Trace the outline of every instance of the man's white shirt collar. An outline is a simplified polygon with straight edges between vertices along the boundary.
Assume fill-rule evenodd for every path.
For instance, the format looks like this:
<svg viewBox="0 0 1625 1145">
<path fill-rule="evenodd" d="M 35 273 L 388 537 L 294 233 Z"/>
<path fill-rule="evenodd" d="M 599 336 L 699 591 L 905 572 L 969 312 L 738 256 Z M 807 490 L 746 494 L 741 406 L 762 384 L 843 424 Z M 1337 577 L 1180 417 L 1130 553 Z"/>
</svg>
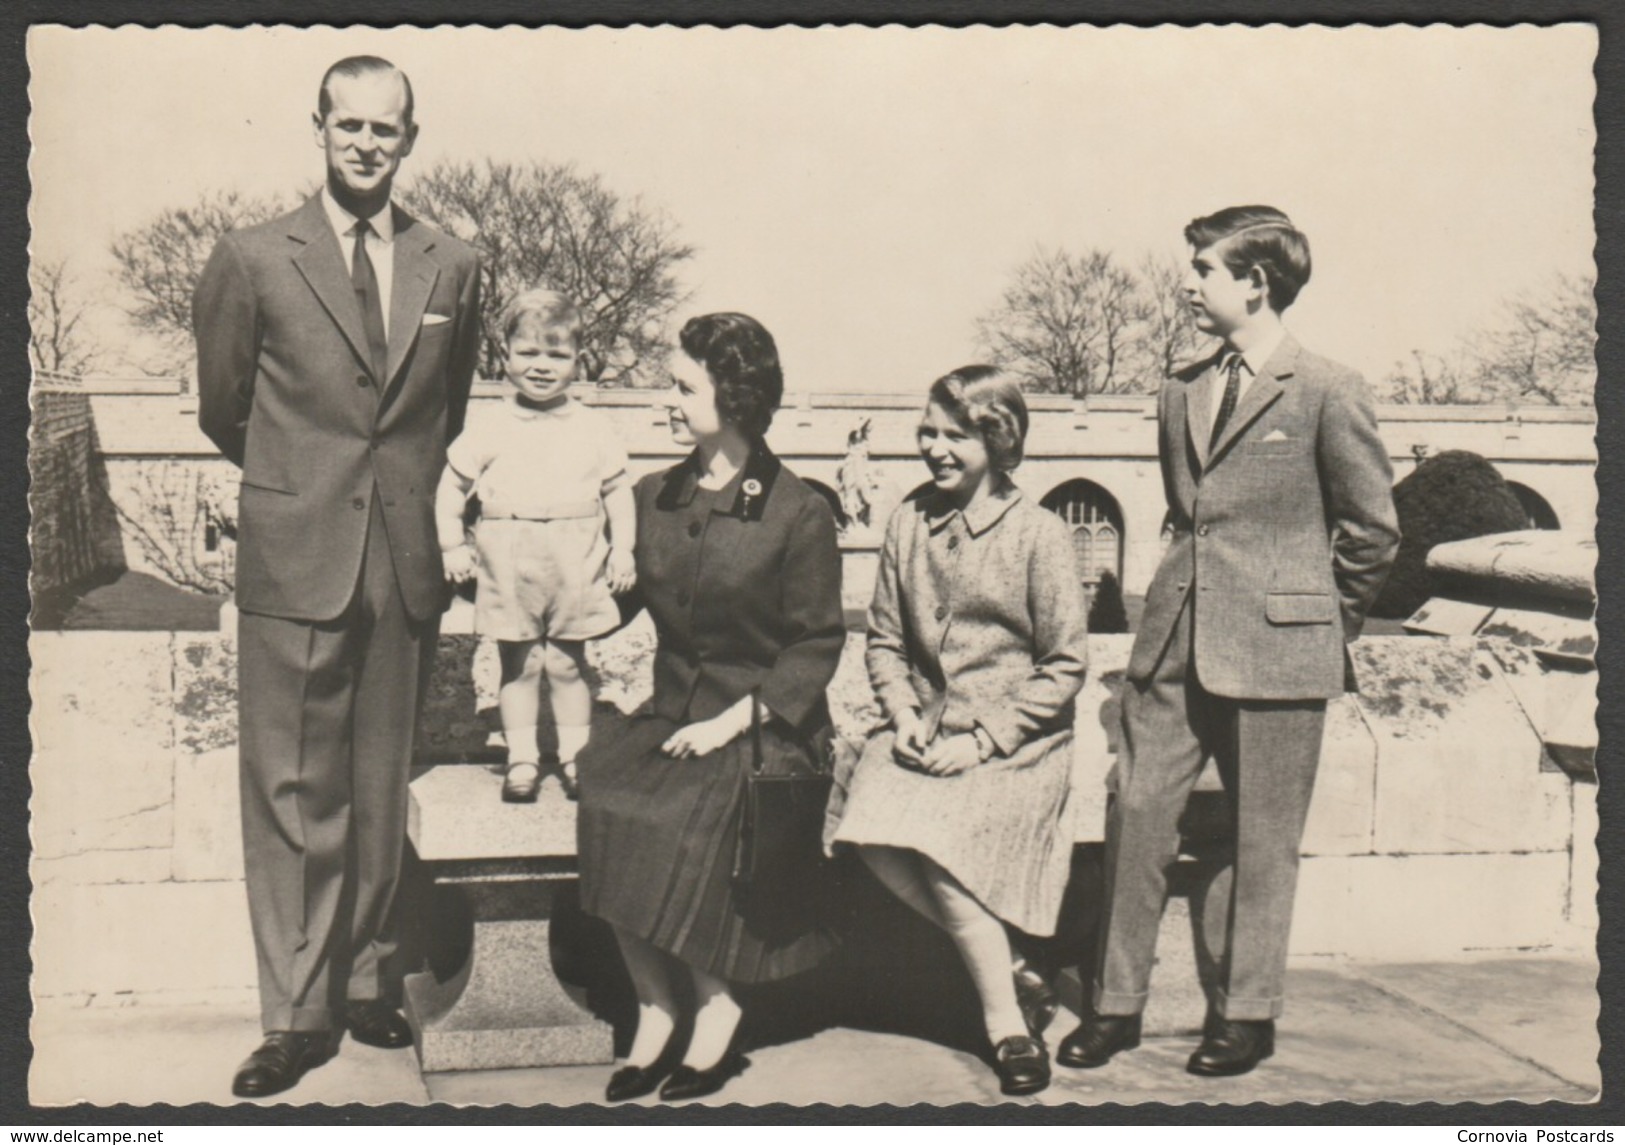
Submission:
<svg viewBox="0 0 1625 1145">
<path fill-rule="evenodd" d="M 337 203 L 329 188 L 323 186 L 320 193 L 324 210 L 342 246 L 353 245 L 354 229 L 359 218 Z M 392 200 L 369 221 L 377 240 L 387 244 L 392 242 L 394 233 Z"/>
<path fill-rule="evenodd" d="M 1243 382 L 1259 374 L 1284 341 L 1287 333 L 1285 326 L 1277 326 L 1270 336 L 1257 343 L 1239 355 L 1246 369 L 1243 378 Z M 1235 351 L 1226 351 L 1219 364 L 1221 373 L 1227 371 L 1230 363 L 1237 355 Z"/>
</svg>

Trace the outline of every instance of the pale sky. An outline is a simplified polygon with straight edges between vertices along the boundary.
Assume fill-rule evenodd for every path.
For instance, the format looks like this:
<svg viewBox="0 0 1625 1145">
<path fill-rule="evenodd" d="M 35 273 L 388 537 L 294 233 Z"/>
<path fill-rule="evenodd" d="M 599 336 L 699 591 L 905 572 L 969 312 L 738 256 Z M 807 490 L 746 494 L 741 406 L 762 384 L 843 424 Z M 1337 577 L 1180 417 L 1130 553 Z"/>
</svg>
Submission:
<svg viewBox="0 0 1625 1145">
<path fill-rule="evenodd" d="M 701 29 L 33 29 L 30 34 L 34 251 L 68 259 L 81 280 L 108 291 L 112 237 L 210 189 L 289 193 L 322 177 L 309 120 L 321 71 L 339 56 L 366 52 L 394 59 L 414 80 L 421 136 L 402 178 L 442 158 L 571 161 L 670 217 L 698 253 L 681 274 L 696 295 L 682 314 L 737 308 L 760 318 L 777 337 L 790 389 L 906 392 L 977 356 L 973 325 L 1035 245 L 1108 248 L 1134 261 L 1150 250 L 1185 257 L 1180 231 L 1193 216 L 1242 202 L 1278 205 L 1310 236 L 1316 270 L 1287 322 L 1306 343 L 1377 378 L 1414 347 L 1440 351 L 1494 315 L 1499 300 L 1564 273 L 1592 272 L 1593 28 L 1547 28 Z"/>
</svg>

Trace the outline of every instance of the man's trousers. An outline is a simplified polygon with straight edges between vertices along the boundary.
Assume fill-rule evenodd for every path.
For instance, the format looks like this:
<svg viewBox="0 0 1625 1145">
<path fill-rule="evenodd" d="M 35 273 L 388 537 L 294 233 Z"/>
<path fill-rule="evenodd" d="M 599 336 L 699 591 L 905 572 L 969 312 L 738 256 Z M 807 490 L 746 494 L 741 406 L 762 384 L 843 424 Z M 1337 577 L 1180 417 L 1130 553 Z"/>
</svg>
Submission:
<svg viewBox="0 0 1625 1145">
<path fill-rule="evenodd" d="M 239 619 L 240 779 L 247 887 L 257 953 L 263 1029 L 313 1031 L 331 1029 L 335 1005 L 381 997 L 380 964 L 393 950 L 391 915 L 404 844 L 414 728 L 427 655 L 433 652 L 439 620 L 412 621 L 403 606 L 375 489 L 363 563 L 352 602 L 335 621 L 307 622 L 242 612 Z M 313 547 L 310 560 L 325 557 Z"/>
</svg>

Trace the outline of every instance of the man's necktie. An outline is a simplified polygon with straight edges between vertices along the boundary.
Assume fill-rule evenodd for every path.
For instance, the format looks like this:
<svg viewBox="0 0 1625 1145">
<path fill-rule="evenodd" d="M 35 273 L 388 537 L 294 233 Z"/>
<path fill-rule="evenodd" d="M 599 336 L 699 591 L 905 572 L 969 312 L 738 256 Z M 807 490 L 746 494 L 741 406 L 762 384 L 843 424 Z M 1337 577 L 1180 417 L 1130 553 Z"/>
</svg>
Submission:
<svg viewBox="0 0 1625 1145">
<path fill-rule="evenodd" d="M 1234 412 L 1238 403 L 1240 386 L 1240 374 L 1243 363 L 1242 357 L 1237 353 L 1231 357 L 1228 368 L 1226 384 L 1218 411 L 1213 422 L 1210 438 L 1210 450 L 1216 445 L 1224 428 Z"/>
<path fill-rule="evenodd" d="M 381 301 L 376 275 L 366 248 L 365 236 L 372 231 L 371 224 L 363 218 L 355 226 L 355 242 L 352 263 L 352 279 L 358 305 L 362 315 L 371 361 L 371 371 L 376 383 L 381 387 L 385 381 L 384 375 L 387 361 L 387 346 Z"/>
</svg>

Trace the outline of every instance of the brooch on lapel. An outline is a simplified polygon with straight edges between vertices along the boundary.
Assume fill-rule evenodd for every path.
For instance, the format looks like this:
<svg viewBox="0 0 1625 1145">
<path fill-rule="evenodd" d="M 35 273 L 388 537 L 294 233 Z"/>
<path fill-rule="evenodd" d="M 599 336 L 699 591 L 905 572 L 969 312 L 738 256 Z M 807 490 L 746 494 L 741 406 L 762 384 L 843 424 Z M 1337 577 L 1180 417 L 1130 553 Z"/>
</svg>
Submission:
<svg viewBox="0 0 1625 1145">
<path fill-rule="evenodd" d="M 763 490 L 761 482 L 755 478 L 748 478 L 742 483 L 741 490 L 742 495 L 741 508 L 741 515 L 749 515 L 753 499 L 760 496 Z"/>
</svg>

